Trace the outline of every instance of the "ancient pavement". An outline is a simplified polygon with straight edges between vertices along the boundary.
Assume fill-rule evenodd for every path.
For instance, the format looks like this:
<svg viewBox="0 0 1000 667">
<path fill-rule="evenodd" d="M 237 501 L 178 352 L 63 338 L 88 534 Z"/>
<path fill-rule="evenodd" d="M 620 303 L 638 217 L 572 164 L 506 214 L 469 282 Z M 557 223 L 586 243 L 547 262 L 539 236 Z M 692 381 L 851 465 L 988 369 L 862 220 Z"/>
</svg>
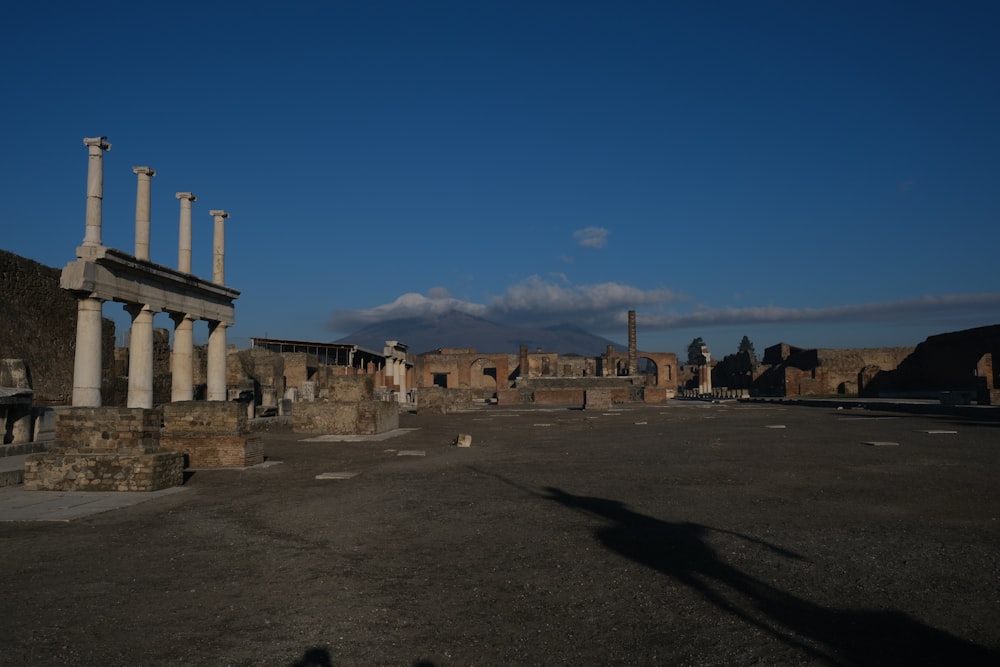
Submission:
<svg viewBox="0 0 1000 667">
<path fill-rule="evenodd" d="M 241 470 L 195 471 L 181 490 L 142 495 L 134 504 L 54 521 L 11 520 L 7 496 L 0 499 L 0 529 L 5 565 L 0 663 L 98 665 L 490 665 L 997 664 L 1000 654 L 1000 493 L 1000 424 L 972 419 L 830 408 L 673 402 L 669 405 L 607 411 L 482 409 L 461 415 L 404 415 L 396 437 L 370 441 L 305 441 L 292 433 L 268 433 L 264 444 L 270 465 Z M 460 432 L 473 436 L 468 449 L 450 446 Z"/>
</svg>

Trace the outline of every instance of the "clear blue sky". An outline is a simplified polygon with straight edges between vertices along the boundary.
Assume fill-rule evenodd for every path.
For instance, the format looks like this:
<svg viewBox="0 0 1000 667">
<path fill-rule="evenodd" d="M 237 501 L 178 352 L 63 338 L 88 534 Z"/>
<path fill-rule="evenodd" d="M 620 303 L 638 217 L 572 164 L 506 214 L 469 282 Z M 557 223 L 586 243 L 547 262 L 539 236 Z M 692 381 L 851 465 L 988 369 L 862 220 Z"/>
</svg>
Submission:
<svg viewBox="0 0 1000 667">
<path fill-rule="evenodd" d="M 588 2 L 578 1 L 130 2 L 21 3 L 7 8 L 0 28 L 3 140 L 0 247 L 52 266 L 65 266 L 84 237 L 87 154 L 81 138 L 105 135 L 114 146 L 105 156 L 104 244 L 134 251 L 135 165 L 153 167 L 152 260 L 177 266 L 178 190 L 195 192 L 194 272 L 211 278 L 211 209 L 228 209 L 226 283 L 242 292 L 230 341 L 245 347 L 250 336 L 328 341 L 378 319 L 455 307 L 499 321 L 539 325 L 568 322 L 624 342 L 627 310 L 638 310 L 640 349 L 682 352 L 696 335 L 720 358 L 748 335 L 759 350 L 780 340 L 804 347 L 911 346 L 936 333 L 1000 322 L 1000 3 L 989 1 Z M 117 303 L 103 308 L 123 332 L 129 320 Z"/>
</svg>

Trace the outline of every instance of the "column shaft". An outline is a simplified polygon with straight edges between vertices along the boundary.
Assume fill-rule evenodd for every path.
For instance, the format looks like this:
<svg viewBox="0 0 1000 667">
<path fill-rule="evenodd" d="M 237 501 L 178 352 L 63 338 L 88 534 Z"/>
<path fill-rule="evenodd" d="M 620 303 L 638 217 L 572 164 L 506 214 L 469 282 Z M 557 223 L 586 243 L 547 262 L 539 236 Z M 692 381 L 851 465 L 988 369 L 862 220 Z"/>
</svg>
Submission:
<svg viewBox="0 0 1000 667">
<path fill-rule="evenodd" d="M 155 175 L 155 171 L 145 166 L 140 167 L 133 167 L 133 172 L 138 176 L 136 201 L 135 224 L 135 257 L 139 259 L 150 260 L 150 253 L 151 179 Z"/>
<path fill-rule="evenodd" d="M 83 138 L 84 145 L 88 147 L 89 156 L 88 167 L 86 218 L 86 229 L 83 246 L 102 246 L 102 211 L 103 189 L 103 152 L 111 149 L 111 144 L 106 141 L 106 136 L 98 138 Z"/>
<path fill-rule="evenodd" d="M 214 210 L 209 212 L 214 218 L 215 223 L 214 227 L 213 244 L 213 282 L 220 285 L 224 285 L 224 261 L 225 239 L 225 220 L 229 214 L 223 210 Z"/>
<path fill-rule="evenodd" d="M 171 316 L 175 324 L 173 349 L 171 355 L 171 369 L 172 379 L 171 398 L 172 402 L 193 400 L 193 330 L 194 320 L 186 315 L 180 314 Z"/>
<path fill-rule="evenodd" d="M 187 273 L 192 273 L 191 263 L 192 255 L 191 249 L 192 245 L 192 203 L 197 199 L 195 195 L 189 192 L 179 192 L 175 195 L 180 201 L 179 237 L 178 252 L 178 270 Z"/>
<path fill-rule="evenodd" d="M 210 328 L 207 354 L 207 401 L 227 401 L 227 350 L 226 335 L 227 325 L 221 322 L 210 322 L 209 327 Z"/>
<path fill-rule="evenodd" d="M 130 335 L 129 350 L 129 368 L 127 408 L 153 408 L 153 311 L 147 306 L 132 305 L 125 308 L 133 317 Z"/>
<path fill-rule="evenodd" d="M 72 406 L 77 407 L 101 407 L 102 363 L 102 303 L 99 299 L 85 298 L 78 301 L 78 313 L 73 383 Z"/>
</svg>

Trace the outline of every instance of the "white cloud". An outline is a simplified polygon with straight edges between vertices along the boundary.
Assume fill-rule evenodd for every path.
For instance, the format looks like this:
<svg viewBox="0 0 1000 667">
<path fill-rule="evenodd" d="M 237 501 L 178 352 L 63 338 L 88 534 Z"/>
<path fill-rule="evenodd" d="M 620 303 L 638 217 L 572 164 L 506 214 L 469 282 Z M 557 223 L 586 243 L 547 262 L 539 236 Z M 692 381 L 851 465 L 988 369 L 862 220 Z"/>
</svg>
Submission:
<svg viewBox="0 0 1000 667">
<path fill-rule="evenodd" d="M 573 238 L 580 246 L 598 249 L 606 246 L 608 237 L 610 233 L 607 229 L 602 227 L 588 226 L 588 227 L 578 230 L 573 233 Z"/>
<path fill-rule="evenodd" d="M 438 287 L 431 289 L 426 297 L 417 293 L 405 293 L 392 302 L 369 309 L 356 311 L 336 311 L 330 319 L 329 326 L 333 331 L 350 331 L 379 322 L 397 319 L 443 314 L 454 311 L 458 311 L 479 317 L 485 316 L 487 310 L 485 306 L 450 297 L 446 289 Z"/>
<path fill-rule="evenodd" d="M 1000 307 L 1000 293 L 925 296 L 913 299 L 882 303 L 845 305 L 822 308 L 792 308 L 773 306 L 742 308 L 703 309 L 692 313 L 639 317 L 639 321 L 645 328 L 662 330 L 705 326 L 771 323 L 812 323 L 827 322 L 839 324 L 869 322 L 893 323 L 900 318 L 917 319 L 926 319 L 948 314 L 968 312 L 984 314 Z"/>
</svg>

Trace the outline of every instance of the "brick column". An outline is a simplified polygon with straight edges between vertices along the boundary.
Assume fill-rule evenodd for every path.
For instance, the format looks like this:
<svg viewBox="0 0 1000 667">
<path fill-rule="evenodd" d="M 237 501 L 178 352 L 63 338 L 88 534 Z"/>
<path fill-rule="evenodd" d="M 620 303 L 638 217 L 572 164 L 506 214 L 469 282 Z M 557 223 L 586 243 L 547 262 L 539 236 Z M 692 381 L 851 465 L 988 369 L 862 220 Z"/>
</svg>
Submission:
<svg viewBox="0 0 1000 667">
<path fill-rule="evenodd" d="M 83 142 L 89 151 L 87 191 L 86 222 L 86 229 L 83 246 L 102 246 L 102 212 L 103 190 L 103 152 L 111 149 L 111 144 L 106 141 L 106 136 L 96 138 L 84 138 Z"/>
<path fill-rule="evenodd" d="M 133 167 L 133 172 L 138 176 L 135 219 L 135 250 L 134 254 L 137 259 L 150 260 L 150 240 L 151 178 L 156 175 L 154 170 L 146 166 Z"/>
<path fill-rule="evenodd" d="M 129 345 L 129 368 L 127 408 L 152 408 L 153 404 L 153 312 L 148 306 L 136 304 L 125 305 L 125 309 L 132 317 Z"/>
<path fill-rule="evenodd" d="M 636 311 L 630 309 L 628 312 L 628 375 L 634 377 L 638 374 L 637 363 L 636 319 Z"/>
<path fill-rule="evenodd" d="M 192 203 L 197 199 L 195 195 L 189 192 L 179 192 L 174 195 L 180 200 L 179 237 L 178 252 L 178 270 L 185 273 L 191 273 L 192 221 Z"/>
</svg>

